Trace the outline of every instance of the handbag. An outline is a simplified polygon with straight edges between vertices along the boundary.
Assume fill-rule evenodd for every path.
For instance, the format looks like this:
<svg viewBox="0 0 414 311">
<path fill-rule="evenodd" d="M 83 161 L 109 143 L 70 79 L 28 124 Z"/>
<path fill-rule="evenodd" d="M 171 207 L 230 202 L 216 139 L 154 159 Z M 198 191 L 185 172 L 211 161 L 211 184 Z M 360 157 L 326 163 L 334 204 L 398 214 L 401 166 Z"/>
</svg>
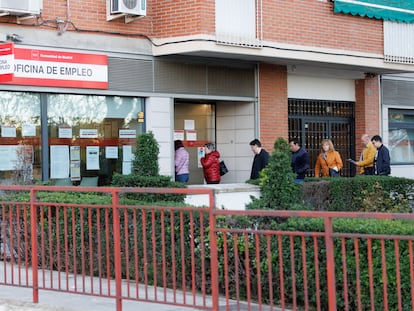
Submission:
<svg viewBox="0 0 414 311">
<path fill-rule="evenodd" d="M 340 172 L 333 169 L 334 168 L 329 168 L 329 176 L 332 177 L 340 177 Z"/>
<path fill-rule="evenodd" d="M 225 163 L 223 162 L 225 161 L 220 161 L 220 176 L 222 176 L 226 174 L 227 172 L 228 174 L 228 168 L 227 168 Z"/>
<path fill-rule="evenodd" d="M 329 176 L 332 177 L 339 177 L 341 176 L 339 171 L 334 170 L 333 168 L 329 168 L 328 163 L 326 159 L 326 154 L 324 158 L 323 156 L 323 158 L 325 161 L 328 167 L 329 171 Z"/>
</svg>

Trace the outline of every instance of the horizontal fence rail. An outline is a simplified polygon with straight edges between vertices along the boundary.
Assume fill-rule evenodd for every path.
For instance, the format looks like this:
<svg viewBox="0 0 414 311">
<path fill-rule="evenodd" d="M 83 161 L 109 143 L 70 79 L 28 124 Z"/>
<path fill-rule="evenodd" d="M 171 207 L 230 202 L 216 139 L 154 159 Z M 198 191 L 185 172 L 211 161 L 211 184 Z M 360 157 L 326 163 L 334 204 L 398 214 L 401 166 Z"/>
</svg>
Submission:
<svg viewBox="0 0 414 311">
<path fill-rule="evenodd" d="M 209 189 L 190 189 L 90 187 L 0 186 L 3 200 L 0 204 L 0 286 L 15 286 L 33 289 L 33 302 L 39 302 L 39 290 L 46 290 L 113 298 L 118 311 L 122 310 L 122 300 L 143 301 L 209 310 L 414 310 L 414 259 L 414 214 L 257 210 L 237 211 L 215 209 L 214 191 Z M 146 205 L 137 205 L 136 199 L 144 195 L 161 196 L 166 195 L 208 195 L 210 204 L 206 207 Z M 81 192 L 91 196 L 88 201 L 85 196 L 75 196 Z"/>
</svg>

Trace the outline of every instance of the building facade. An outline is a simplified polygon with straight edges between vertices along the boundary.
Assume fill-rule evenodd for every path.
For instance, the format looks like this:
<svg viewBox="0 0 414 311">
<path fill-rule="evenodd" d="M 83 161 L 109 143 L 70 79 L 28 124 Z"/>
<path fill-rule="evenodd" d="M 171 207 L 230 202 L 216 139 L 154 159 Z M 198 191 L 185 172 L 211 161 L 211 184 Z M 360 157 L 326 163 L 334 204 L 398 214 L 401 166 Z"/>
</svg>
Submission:
<svg viewBox="0 0 414 311">
<path fill-rule="evenodd" d="M 174 139 L 182 139 L 190 153 L 190 184 L 203 183 L 198 147 L 213 141 L 231 171 L 222 178 L 223 183 L 243 182 L 249 178 L 252 156 L 248 142 L 258 137 L 268 151 L 272 151 L 274 141 L 279 137 L 298 137 L 311 154 L 311 162 L 315 160 L 322 138 L 331 138 L 344 159 L 358 157 L 361 149 L 359 138 L 364 133 L 383 135 L 387 145 L 389 137 L 386 131 L 381 76 L 385 74 L 393 75 L 413 71 L 410 50 L 387 48 L 395 45 L 393 34 L 401 33 L 401 25 L 410 24 L 409 17 L 399 16 L 369 18 L 363 8 L 349 8 L 341 1 L 293 1 L 241 0 L 172 1 L 116 0 L 90 1 L 58 0 L 31 0 L 31 7 L 0 7 L 1 36 L 5 44 L 13 43 L 13 73 L 3 74 L 0 85 L 1 154 L 0 179 L 12 179 L 17 169 L 28 166 L 33 177 L 42 180 L 69 178 L 76 183 L 86 177 L 99 177 L 99 185 L 108 184 L 114 172 L 127 174 L 130 170 L 136 136 L 145 131 L 152 131 L 160 145 L 160 174 L 174 176 Z M 353 176 L 357 171 L 347 163 L 344 170 L 345 176 Z M 404 30 L 408 39 L 412 29 Z M 397 165 L 410 165 L 406 162 Z"/>
</svg>

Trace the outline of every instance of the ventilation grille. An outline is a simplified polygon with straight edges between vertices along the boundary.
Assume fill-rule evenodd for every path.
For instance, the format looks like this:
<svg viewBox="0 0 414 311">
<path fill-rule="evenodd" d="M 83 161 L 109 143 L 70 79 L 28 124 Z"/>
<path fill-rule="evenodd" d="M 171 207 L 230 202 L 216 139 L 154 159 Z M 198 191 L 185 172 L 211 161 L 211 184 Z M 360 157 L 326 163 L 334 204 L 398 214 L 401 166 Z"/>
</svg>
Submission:
<svg viewBox="0 0 414 311">
<path fill-rule="evenodd" d="M 149 60 L 137 60 L 117 58 L 110 57 L 108 59 L 109 73 L 108 77 L 109 83 L 109 87 L 111 90 L 126 91 L 144 91 L 151 92 L 153 88 L 153 81 L 152 66 L 153 62 Z"/>
</svg>

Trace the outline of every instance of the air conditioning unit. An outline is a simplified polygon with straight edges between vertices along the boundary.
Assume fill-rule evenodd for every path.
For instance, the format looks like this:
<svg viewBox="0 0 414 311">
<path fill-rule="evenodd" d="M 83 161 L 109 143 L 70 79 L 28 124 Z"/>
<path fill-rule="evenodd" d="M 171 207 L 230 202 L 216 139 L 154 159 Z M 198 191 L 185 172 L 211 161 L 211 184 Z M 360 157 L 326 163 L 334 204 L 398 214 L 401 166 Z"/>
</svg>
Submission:
<svg viewBox="0 0 414 311">
<path fill-rule="evenodd" d="M 115 14 L 122 13 L 132 15 L 146 16 L 146 0 L 111 0 L 111 14 Z"/>
<path fill-rule="evenodd" d="M 0 0 L 0 14 L 3 13 L 20 16 L 21 15 L 37 15 L 41 12 L 43 5 L 43 0 Z"/>
</svg>

